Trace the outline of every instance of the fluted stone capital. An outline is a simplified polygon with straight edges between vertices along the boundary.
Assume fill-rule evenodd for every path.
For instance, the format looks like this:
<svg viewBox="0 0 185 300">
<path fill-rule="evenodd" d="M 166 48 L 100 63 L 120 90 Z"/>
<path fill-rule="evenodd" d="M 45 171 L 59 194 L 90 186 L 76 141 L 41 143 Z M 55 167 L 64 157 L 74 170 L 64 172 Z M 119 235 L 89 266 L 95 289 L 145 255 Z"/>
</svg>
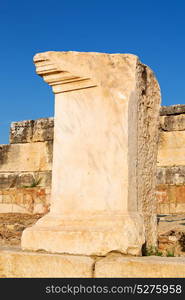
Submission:
<svg viewBox="0 0 185 300">
<path fill-rule="evenodd" d="M 82 72 L 75 71 L 74 72 L 72 67 L 72 71 L 68 71 L 71 69 L 70 66 L 66 66 L 66 63 L 62 64 L 63 63 L 58 64 L 58 60 L 60 59 L 61 52 L 46 52 L 44 53 L 40 53 L 35 55 L 34 58 L 34 62 L 36 67 L 36 71 L 38 75 L 42 76 L 45 82 L 52 86 L 53 91 L 55 94 L 69 91 L 78 90 L 91 87 L 95 87 L 96 85 L 95 81 L 87 76 L 84 76 L 80 74 Z M 63 54 L 65 58 L 65 51 Z"/>
</svg>

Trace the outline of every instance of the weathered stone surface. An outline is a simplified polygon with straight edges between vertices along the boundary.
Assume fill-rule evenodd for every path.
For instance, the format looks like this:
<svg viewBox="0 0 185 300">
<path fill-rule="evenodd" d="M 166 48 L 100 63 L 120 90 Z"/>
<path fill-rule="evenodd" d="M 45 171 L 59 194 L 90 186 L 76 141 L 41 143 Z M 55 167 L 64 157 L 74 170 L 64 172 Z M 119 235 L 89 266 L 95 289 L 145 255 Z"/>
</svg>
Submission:
<svg viewBox="0 0 185 300">
<path fill-rule="evenodd" d="M 161 116 L 168 115 L 183 114 L 185 113 L 185 105 L 179 104 L 175 105 L 167 106 L 162 106 L 160 110 L 160 114 Z"/>
<path fill-rule="evenodd" d="M 95 262 L 92 258 L 85 256 L 81 256 L 41 253 L 23 252 L 18 249 L 12 250 L 2 250 L 0 252 L 0 277 L 15 278 L 93 278 L 91 277 L 98 278 L 185 278 L 185 258 L 179 258 L 169 257 L 171 258 L 161 257 L 125 257 L 119 254 L 112 254 Z"/>
<path fill-rule="evenodd" d="M 43 187 L 51 187 L 52 172 L 50 171 L 32 172 L 28 172 L 24 171 L 26 172 L 0 172 L 0 190 L 4 189 L 13 188 L 17 188 L 30 187 L 34 185 L 34 183 L 37 183 L 36 186 Z"/>
<path fill-rule="evenodd" d="M 8 159 L 8 153 L 11 146 L 9 145 L 0 145 L 0 166 L 4 164 L 6 164 L 6 163 Z"/>
<path fill-rule="evenodd" d="M 185 114 L 181 114 L 181 115 L 161 116 L 160 119 L 160 129 L 164 131 L 180 131 L 185 130 Z"/>
<path fill-rule="evenodd" d="M 48 212 L 49 211 L 50 201 L 50 188 L 33 187 L 29 187 L 27 188 L 13 188 L 0 190 L 1 199 L 0 206 L 0 213 L 19 212 L 37 214 L 37 213 L 44 214 Z"/>
<path fill-rule="evenodd" d="M 165 255 L 168 256 L 185 256 L 185 230 L 184 232 L 177 230 L 168 230 L 167 232 L 160 234 L 159 233 L 158 242 L 158 247 L 159 251 L 163 253 L 164 257 Z"/>
<path fill-rule="evenodd" d="M 23 143 L 30 143 L 32 140 L 33 131 L 34 121 L 32 120 L 28 120 L 24 121 L 18 122 L 13 122 L 11 123 L 10 134 L 10 144 Z"/>
<path fill-rule="evenodd" d="M 158 208 L 157 210 L 159 214 L 169 214 L 184 213 L 185 211 L 185 186 L 183 185 L 170 185 L 164 184 L 166 185 L 158 185 L 156 194 L 157 196 Z"/>
<path fill-rule="evenodd" d="M 157 184 L 165 184 L 176 185 L 180 185 L 185 184 L 185 166 L 176 166 L 174 167 L 158 167 L 157 170 Z"/>
<path fill-rule="evenodd" d="M 52 198 L 51 213 L 43 218 L 33 227 L 25 230 L 22 237 L 22 248 L 32 250 L 43 249 L 53 252 L 102 255 L 113 250 L 117 250 L 135 255 L 139 255 L 144 241 L 143 212 L 147 223 L 149 217 L 151 226 L 145 223 L 147 239 L 150 243 L 156 242 L 156 234 L 154 190 L 155 184 L 155 164 L 157 153 L 158 119 L 159 113 L 160 93 L 158 84 L 151 70 L 147 67 L 141 64 L 136 56 L 125 54 L 82 53 L 73 52 L 47 52 L 36 55 L 34 59 L 38 74 L 43 76 L 44 80 L 51 85 L 55 94 L 55 129 Z"/>
<path fill-rule="evenodd" d="M 157 257 L 153 256 L 149 257 L 140 257 L 135 258 L 129 257 L 124 257 L 118 254 L 113 254 L 96 262 L 95 269 L 95 277 L 98 278 L 102 277 L 103 278 L 163 278 L 185 278 L 185 258 L 165 257 Z"/>
<path fill-rule="evenodd" d="M 178 131 L 164 132 L 164 131 L 160 133 L 159 145 L 158 154 L 158 165 L 159 167 L 164 166 L 183 166 L 185 162 L 185 153 L 184 149 L 185 141 L 185 131 Z"/>
<path fill-rule="evenodd" d="M 16 182 L 16 178 L 17 178 L 16 174 L 8 172 L 9 173 L 0 173 L 0 190 L 2 189 L 11 187 L 12 185 L 15 186 Z"/>
<path fill-rule="evenodd" d="M 0 247 L 3 246 L 7 246 L 7 247 L 20 245 L 21 238 L 22 234 L 22 231 L 26 228 L 34 224 L 39 218 L 43 216 L 43 214 L 35 214 L 35 215 L 19 213 L 14 213 L 10 212 L 12 213 L 0 213 Z"/>
<path fill-rule="evenodd" d="M 172 214 L 168 215 L 164 214 L 158 215 L 159 220 L 158 225 L 158 231 L 159 235 L 163 234 L 167 234 L 165 233 L 171 231 L 185 232 L 185 213 L 181 214 Z"/>
<path fill-rule="evenodd" d="M 54 126 L 54 119 L 52 118 L 40 118 L 42 119 L 35 120 L 33 130 L 33 134 L 32 141 L 35 142 L 47 141 L 51 141 L 53 140 Z"/>
<path fill-rule="evenodd" d="M 92 273 L 94 261 L 91 257 L 76 256 L 64 255 L 40 253 L 35 253 L 16 251 L 0 250 L 0 277 L 17 278 L 88 278 L 92 277 Z"/>
<path fill-rule="evenodd" d="M 48 142 L 26 143 L 21 144 L 3 145 L 0 146 L 0 172 L 12 172 L 35 171 L 44 171 L 51 170 L 52 166 L 52 141 Z"/>
<path fill-rule="evenodd" d="M 40 118 L 42 119 L 24 121 L 14 122 L 11 123 L 10 134 L 10 144 L 15 144 L 20 143 L 18 144 L 26 143 L 46 141 L 52 141 L 53 139 L 54 123 L 54 119 L 52 118 Z"/>
<path fill-rule="evenodd" d="M 159 215 L 158 230 L 158 245 L 159 251 L 161 251 L 164 255 L 185 256 L 185 214 L 183 213 L 175 213 L 177 214 L 172 213 L 174 214 L 164 215 Z"/>
<path fill-rule="evenodd" d="M 146 237 L 146 244 L 155 246 L 156 244 L 157 221 L 156 214 L 157 209 L 155 193 L 156 181 L 156 169 L 158 137 L 159 111 L 160 95 L 160 91 L 156 80 L 152 72 L 145 65 L 140 71 L 138 77 L 138 83 L 141 97 L 139 98 L 138 107 L 138 151 L 140 154 L 138 157 L 137 168 L 138 192 L 138 206 L 139 210 L 143 212 L 144 218 L 145 229 Z M 130 147 L 130 156 L 132 156 L 132 151 Z M 132 183 L 129 188 L 132 190 Z"/>
</svg>

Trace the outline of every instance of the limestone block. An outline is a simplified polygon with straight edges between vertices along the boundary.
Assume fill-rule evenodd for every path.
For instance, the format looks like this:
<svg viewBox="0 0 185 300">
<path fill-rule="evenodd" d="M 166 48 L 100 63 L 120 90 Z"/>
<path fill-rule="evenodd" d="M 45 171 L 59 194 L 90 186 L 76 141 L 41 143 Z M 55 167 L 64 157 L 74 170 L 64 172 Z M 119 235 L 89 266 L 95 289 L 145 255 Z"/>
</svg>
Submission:
<svg viewBox="0 0 185 300">
<path fill-rule="evenodd" d="M 180 115 L 162 116 L 160 118 L 160 129 L 166 131 L 180 131 L 185 130 L 185 114 L 180 114 Z"/>
<path fill-rule="evenodd" d="M 40 253 L 31 253 L 27 252 L 2 250 L 0 252 L 0 277 L 17 278 L 88 278 L 92 277 L 92 273 L 94 261 L 91 257 L 76 256 L 64 255 Z"/>
<path fill-rule="evenodd" d="M 185 163 L 185 153 L 184 149 L 185 141 L 185 131 L 178 131 L 164 132 L 164 131 L 160 133 L 159 147 L 158 152 L 158 165 L 159 167 L 164 166 L 183 166 Z"/>
<path fill-rule="evenodd" d="M 176 213 L 176 208 L 177 204 L 175 203 L 170 203 L 170 207 L 169 208 L 170 212 L 168 213 L 172 214 Z M 161 214 L 163 214 L 164 213 L 161 209 Z"/>
<path fill-rule="evenodd" d="M 185 205 L 185 186 L 175 186 L 176 200 L 177 203 L 184 203 Z"/>
<path fill-rule="evenodd" d="M 0 172 L 0 190 L 2 189 L 15 188 L 21 188 L 27 186 L 33 186 L 35 182 L 37 182 L 37 186 L 42 187 L 51 187 L 52 172 L 49 170 L 50 171 L 46 171 L 36 172 L 38 171 L 32 172 L 25 172 L 27 171 L 21 172 Z"/>
<path fill-rule="evenodd" d="M 179 213 L 184 213 L 185 211 L 185 186 L 183 185 L 169 185 L 165 184 L 167 185 L 158 185 L 156 194 L 157 196 L 157 200 L 159 205 L 158 209 L 159 207 L 158 213 L 163 213 L 161 214 L 170 213 L 176 214 Z"/>
<path fill-rule="evenodd" d="M 40 171 L 51 170 L 52 164 L 52 142 L 40 142 L 36 143 L 15 144 L 9 145 L 0 145 L 0 172 L 11 172 L 36 171 Z"/>
<path fill-rule="evenodd" d="M 113 254 L 96 262 L 95 269 L 95 277 L 98 278 L 158 278 L 185 278 L 185 258 L 168 257 L 159 257 L 155 256 L 138 258 L 124 257 L 118 254 Z"/>
<path fill-rule="evenodd" d="M 184 232 L 183 232 L 177 228 L 174 227 L 172 230 L 169 230 L 169 227 L 167 231 L 162 233 L 163 234 L 159 233 L 158 240 L 158 246 L 160 250 L 161 252 L 162 250 L 163 255 L 168 255 L 168 253 L 172 253 L 176 256 L 181 256 L 181 257 L 185 256 L 184 247 L 184 243 L 182 243 L 182 240 L 184 240 L 184 236 L 185 236 Z"/>
<path fill-rule="evenodd" d="M 158 230 L 159 236 L 169 234 L 167 235 L 172 235 L 176 232 L 180 232 L 184 233 L 185 229 L 184 224 L 185 226 L 185 213 L 171 213 L 173 214 L 159 216 L 161 217 L 160 218 L 158 225 Z M 171 206 L 174 205 L 176 206 L 176 202 L 175 204 L 171 204 Z M 175 211 L 174 209 L 173 211 Z M 184 246 L 184 243 L 183 244 Z"/>
<path fill-rule="evenodd" d="M 22 237 L 22 248 L 33 250 L 43 249 L 52 252 L 68 253 L 86 255 L 104 255 L 113 250 L 140 256 L 142 246 L 147 235 L 147 242 L 156 244 L 156 220 L 155 179 L 157 151 L 160 92 L 158 84 L 152 71 L 146 66 L 142 64 L 136 56 L 127 54 L 82 53 L 74 52 L 48 52 L 38 54 L 34 58 L 37 73 L 51 86 L 55 94 L 55 118 L 51 208 L 50 213 L 39 220 L 36 225 L 25 230 Z M 143 214 L 145 222 L 145 233 L 143 221 Z"/>
<path fill-rule="evenodd" d="M 1 195 L 2 205 L 0 205 L 0 213 L 6 211 L 6 213 L 10 212 L 14 212 L 40 214 L 45 214 L 49 211 L 50 203 L 50 190 L 49 188 L 47 189 L 39 187 L 35 187 L 31 188 L 18 188 L 4 189 L 0 191 Z M 11 204 L 7 206 L 6 204 Z"/>
<path fill-rule="evenodd" d="M 177 203 L 176 206 L 175 213 L 179 213 L 180 214 L 185 213 L 185 203 L 181 202 L 182 203 Z"/>
<path fill-rule="evenodd" d="M 158 167 L 157 170 L 157 184 L 161 185 L 162 184 L 178 185 L 185 184 L 185 166 L 177 166 L 173 167 L 169 166 L 171 167 Z"/>
<path fill-rule="evenodd" d="M 161 204 L 160 205 L 160 213 L 163 214 L 169 214 L 170 212 L 170 203 L 163 203 Z"/>
<path fill-rule="evenodd" d="M 133 257 L 124 257 L 118 254 L 112 254 L 105 258 L 98 260 L 95 264 L 95 271 L 94 268 L 94 261 L 92 258 L 85 256 L 78 256 L 53 254 L 16 251 L 0 250 L 0 277 L 15 278 L 93 278 L 91 277 L 100 278 L 185 278 L 185 258 L 181 257 L 180 258 L 174 257 L 166 258 L 168 257 Z"/>
<path fill-rule="evenodd" d="M 2 189 L 6 188 L 11 187 L 12 183 L 14 185 L 16 181 L 16 173 L 8 172 L 3 172 L 1 173 L 0 174 L 0 189 Z"/>
<path fill-rule="evenodd" d="M 0 167 L 4 164 L 6 163 L 8 157 L 8 153 L 11 146 L 9 145 L 0 145 Z"/>
<path fill-rule="evenodd" d="M 25 143 L 30 143 L 32 140 L 33 129 L 34 121 L 32 120 L 25 120 L 27 121 L 13 122 L 11 123 L 10 134 L 10 144 Z"/>
<path fill-rule="evenodd" d="M 157 170 L 157 175 L 156 173 L 157 179 L 157 183 L 158 185 L 163 184 L 167 183 L 166 182 L 166 170 L 165 169 L 167 168 L 158 167 Z"/>
<path fill-rule="evenodd" d="M 29 211 L 25 209 L 26 208 L 20 206 L 16 204 L 12 204 L 11 202 L 9 203 L 0 203 L 0 213 L 29 213 Z"/>
<path fill-rule="evenodd" d="M 13 122 L 11 123 L 10 134 L 10 144 L 25 143 L 37 142 L 46 141 L 52 141 L 53 139 L 53 134 L 54 120 L 51 116 L 51 118 L 43 118 L 35 120 L 29 120 L 25 121 Z"/>
<path fill-rule="evenodd" d="M 39 119 L 34 122 L 33 132 L 33 136 L 32 141 L 35 142 L 47 141 L 51 141 L 53 140 L 54 126 L 54 119 L 52 118 L 41 118 L 43 119 Z"/>
<path fill-rule="evenodd" d="M 0 213 L 11 213 L 12 211 L 12 204 L 10 203 L 0 203 Z"/>
<path fill-rule="evenodd" d="M 160 109 L 160 114 L 161 116 L 170 115 L 184 114 L 185 112 L 185 105 L 179 104 L 175 105 L 167 106 L 162 106 Z"/>
<path fill-rule="evenodd" d="M 48 171 L 43 171 L 39 172 L 35 171 L 36 172 L 19 172 L 15 173 L 17 177 L 16 176 L 16 181 L 12 182 L 10 187 L 15 187 L 19 188 L 24 187 L 30 187 L 34 186 L 35 183 L 37 187 L 51 187 L 52 172 L 47 170 Z M 1 172 L 0 174 L 0 180 L 1 178 Z"/>
</svg>

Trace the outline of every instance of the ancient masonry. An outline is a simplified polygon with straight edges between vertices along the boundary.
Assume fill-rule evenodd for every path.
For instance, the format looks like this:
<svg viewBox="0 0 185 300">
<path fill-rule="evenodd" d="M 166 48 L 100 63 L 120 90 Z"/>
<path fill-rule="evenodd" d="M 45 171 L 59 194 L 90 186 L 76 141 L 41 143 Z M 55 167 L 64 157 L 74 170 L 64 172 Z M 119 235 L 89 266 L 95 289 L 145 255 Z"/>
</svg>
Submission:
<svg viewBox="0 0 185 300">
<path fill-rule="evenodd" d="M 136 56 L 125 54 L 110 54 L 67 52 L 47 52 L 36 55 L 34 59 L 37 73 L 52 87 L 55 95 L 55 119 L 49 118 L 11 123 L 10 145 L 0 145 L 0 247 L 0 277 L 185 277 L 184 258 L 175 258 L 170 260 L 166 257 L 141 257 L 144 248 L 157 247 L 164 253 L 171 251 L 174 245 L 179 247 L 177 234 L 171 233 L 169 224 L 183 219 L 185 212 L 185 156 L 184 152 L 185 128 L 185 106 L 179 105 L 160 108 L 160 89 L 152 71 L 140 62 Z M 183 231 L 183 221 L 181 221 L 178 233 Z M 177 254 L 183 256 L 182 244 Z M 21 246 L 22 251 L 13 248 Z M 9 250 L 5 250 L 4 246 L 9 246 Z"/>
<path fill-rule="evenodd" d="M 160 113 L 160 126 L 159 147 L 158 152 L 157 187 L 158 208 L 157 210 L 159 214 L 168 214 L 185 213 L 185 105 L 174 105 L 176 106 L 162 107 Z"/>
<path fill-rule="evenodd" d="M 1 239 L 4 244 L 19 244 L 22 231 L 25 227 L 30 225 L 43 215 L 49 211 L 51 190 L 52 166 L 53 146 L 54 118 L 42 118 L 42 119 L 17 122 L 12 122 L 10 130 L 10 145 L 0 145 L 0 207 L 1 229 Z M 159 144 L 157 164 L 157 215 L 166 215 L 185 214 L 185 156 L 184 152 L 185 112 L 185 106 L 181 105 L 174 105 L 176 106 L 161 107 L 160 114 L 159 139 Z"/>
</svg>

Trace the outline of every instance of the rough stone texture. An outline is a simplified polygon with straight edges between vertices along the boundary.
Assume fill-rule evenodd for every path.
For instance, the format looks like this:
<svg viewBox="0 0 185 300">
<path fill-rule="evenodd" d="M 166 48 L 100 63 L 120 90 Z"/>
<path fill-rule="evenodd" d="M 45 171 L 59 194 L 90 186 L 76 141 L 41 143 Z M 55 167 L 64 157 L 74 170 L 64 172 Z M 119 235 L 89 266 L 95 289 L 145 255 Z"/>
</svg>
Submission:
<svg viewBox="0 0 185 300">
<path fill-rule="evenodd" d="M 34 183 L 37 183 L 37 187 L 51 187 L 52 171 L 32 172 L 28 172 L 24 171 L 26 172 L 1 172 L 0 175 L 0 190 L 4 189 L 13 188 L 17 188 L 30 187 L 34 185 Z"/>
<path fill-rule="evenodd" d="M 50 201 L 50 188 L 33 187 L 29 187 L 27 188 L 16 188 L 6 189 L 0 190 L 0 212 L 8 213 L 9 212 L 19 212 L 35 214 L 40 213 L 40 214 L 44 214 L 48 212 L 49 211 Z"/>
<path fill-rule="evenodd" d="M 51 170 L 52 166 L 52 141 L 48 141 L 48 142 L 26 143 L 21 144 L 3 145 L 0 146 L 0 172 L 7 172 L 40 171 L 46 171 Z"/>
<path fill-rule="evenodd" d="M 158 225 L 158 232 L 161 236 L 161 234 L 165 234 L 170 231 L 174 231 L 185 232 L 185 213 L 181 214 L 164 214 L 158 215 L 159 220 Z"/>
<path fill-rule="evenodd" d="M 162 106 L 160 110 L 160 114 L 161 116 L 168 115 L 185 114 L 185 105 L 179 104 L 175 105 L 169 106 Z"/>
<path fill-rule="evenodd" d="M 23 230 L 28 227 L 33 225 L 39 218 L 43 216 L 43 214 L 37 214 L 33 215 L 33 214 L 13 213 L 0 213 L 0 247 L 3 246 L 9 246 L 7 247 L 16 246 L 20 246 L 21 238 Z"/>
<path fill-rule="evenodd" d="M 158 215 L 159 220 L 158 225 L 158 245 L 159 251 L 163 253 L 163 255 L 168 255 L 181 256 L 185 256 L 185 214 L 181 214 L 177 213 L 179 214 L 162 215 Z"/>
<path fill-rule="evenodd" d="M 40 253 L 35 253 L 23 252 L 16 250 L 12 251 L 4 250 L 0 250 L 0 277 L 17 278 L 88 278 L 92 277 L 92 273 L 94 261 L 91 257 L 76 256 L 64 255 Z"/>
<path fill-rule="evenodd" d="M 185 238 L 185 232 L 183 232 L 176 230 L 168 230 L 168 231 L 158 236 L 158 247 L 159 251 L 163 253 L 164 256 L 176 256 L 174 257 L 181 256 L 185 256 L 185 251 L 184 246 L 185 244 L 182 246 L 181 240 Z"/>
<path fill-rule="evenodd" d="M 156 184 L 156 175 L 157 167 L 156 163 L 158 154 L 156 145 L 158 144 L 158 133 L 159 113 L 160 93 L 159 89 L 158 84 L 150 69 L 143 65 L 139 64 L 138 67 L 138 91 L 140 95 L 138 105 L 138 152 L 140 155 L 137 165 L 138 187 L 138 206 L 139 210 L 143 213 L 144 217 L 145 228 L 146 234 L 146 242 L 147 246 L 151 245 L 156 246 L 157 240 L 156 234 L 157 232 L 157 222 L 156 213 L 157 209 L 155 192 Z M 132 189 L 132 186 L 129 187 Z"/>
<path fill-rule="evenodd" d="M 32 120 L 28 120 L 24 121 L 18 122 L 13 122 L 11 123 L 10 134 L 10 144 L 19 143 L 30 143 L 32 140 L 33 131 L 34 121 Z"/>
<path fill-rule="evenodd" d="M 24 143 L 39 142 L 47 141 L 51 141 L 53 140 L 53 136 L 54 120 L 53 118 L 40 118 L 42 119 L 23 121 L 17 122 L 13 122 L 11 123 L 10 136 L 10 144 Z"/>
<path fill-rule="evenodd" d="M 180 115 L 162 116 L 160 118 L 160 129 L 164 131 L 181 131 L 185 130 L 185 114 L 180 114 Z"/>
<path fill-rule="evenodd" d="M 25 121 L 12 123 L 10 133 L 10 145 L 0 145 L 0 244 L 7 245 L 15 245 L 20 244 L 21 235 L 23 230 L 27 227 L 34 224 L 41 216 L 49 211 L 50 203 L 51 176 L 53 144 L 52 140 L 53 136 L 53 130 L 54 122 L 52 117 L 48 119 L 41 119 L 34 121 Z"/>
<path fill-rule="evenodd" d="M 96 261 L 92 258 L 85 256 L 79 256 L 63 254 L 53 254 L 43 253 L 23 252 L 18 249 L 6 250 L 8 249 L 1 249 L 0 254 L 0 277 L 3 278 L 69 278 L 144 278 L 185 278 L 185 258 L 176 258 L 172 257 L 168 258 L 160 257 L 125 257 L 122 255 L 113 253 L 104 258 L 100 258 Z"/>
<path fill-rule="evenodd" d="M 51 141 L 53 140 L 54 126 L 54 119 L 52 118 L 43 118 L 39 119 L 34 122 L 33 133 L 32 141 L 34 142 L 47 141 Z"/>
<path fill-rule="evenodd" d="M 158 185 L 157 188 L 157 193 L 156 191 L 157 197 L 158 207 L 157 212 L 160 214 L 169 214 L 184 213 L 185 211 L 185 186 L 183 185 L 170 185 L 164 184 L 166 185 Z"/>
<path fill-rule="evenodd" d="M 51 171 L 45 171 L 39 172 L 35 171 L 31 172 L 23 171 L 16 172 L 10 171 L 12 172 L 0 172 L 0 212 L 6 212 L 19 211 L 24 215 L 25 212 L 29 212 L 30 220 L 32 217 L 32 213 L 34 212 L 33 205 L 29 205 L 34 202 L 34 200 L 30 202 L 30 197 L 28 190 L 24 192 L 20 189 L 24 186 L 31 186 L 35 178 L 42 178 L 37 187 L 44 187 L 47 191 L 51 184 Z M 157 184 L 159 185 L 157 189 L 157 197 L 158 205 L 157 210 L 158 214 L 180 214 L 185 212 L 184 200 L 185 198 L 183 185 L 185 185 L 185 166 L 164 166 L 157 168 Z M 26 139 L 33 142 L 33 132 L 31 132 L 31 123 L 35 129 L 35 141 L 40 141 L 42 138 L 47 139 L 52 139 L 54 126 L 53 118 L 45 119 L 39 119 L 35 121 L 31 121 L 15 122 L 15 124 L 12 128 L 17 124 L 17 135 L 13 136 L 14 142 L 19 142 L 23 143 Z M 160 116 L 160 130 L 164 131 L 175 131 L 183 130 L 184 114 L 183 113 L 183 108 L 180 115 Z M 8 152 L 11 145 L 0 145 L 0 164 L 6 161 Z M 15 188 L 19 188 L 19 192 L 20 197 L 15 197 Z M 44 199 L 44 195 L 42 195 L 43 203 L 42 208 L 44 208 L 47 201 Z M 36 194 L 33 189 L 33 194 L 31 197 L 36 198 Z M 3 194 L 2 189 L 10 189 L 10 193 L 6 190 Z M 52 157 L 52 144 L 51 142 L 50 152 Z M 18 127 L 23 128 L 22 132 L 18 131 Z M 165 234 L 171 231 L 166 228 Z M 30 125 L 30 126 L 24 128 L 26 123 Z M 167 222 L 168 228 L 171 222 Z M 48 192 L 45 197 L 49 197 Z M 167 247 L 167 243 L 162 245 Z M 172 232 L 175 228 L 171 228 Z"/>
<path fill-rule="evenodd" d="M 159 257 L 151 256 L 153 257 L 139 257 L 135 258 L 129 257 L 124 257 L 118 254 L 113 254 L 96 262 L 95 269 L 95 277 L 98 278 L 141 278 L 185 278 L 185 258 L 179 258 L 171 257 L 167 258 Z"/>
<path fill-rule="evenodd" d="M 180 214 L 185 212 L 185 168 L 185 153 L 184 149 L 185 141 L 185 105 L 176 105 L 178 106 L 161 107 L 160 127 L 159 125 L 160 133 L 158 156 L 157 183 L 157 193 L 158 207 L 157 212 L 163 214 Z"/>
<path fill-rule="evenodd" d="M 41 211 L 44 212 L 48 211 L 49 188 L 51 185 L 51 171 L 15 172 L 0 172 L 0 211 L 4 217 L 0 218 L 3 223 L 0 225 L 1 243 L 11 245 L 15 245 L 20 244 L 20 239 L 22 234 L 22 230 L 35 223 L 37 219 L 33 213 Z M 165 166 L 157 168 L 157 197 L 158 205 L 157 210 L 158 214 L 169 214 L 165 217 L 161 217 L 158 226 L 159 235 L 158 239 L 159 245 L 159 250 L 166 254 L 174 251 L 175 256 L 184 255 L 179 245 L 179 240 L 185 231 L 184 224 L 185 216 L 181 215 L 185 210 L 185 197 L 184 193 L 185 177 L 185 166 Z M 33 122 L 35 130 L 35 142 L 47 139 L 53 138 L 53 118 L 47 119 L 40 119 Z M 176 131 L 183 130 L 184 114 L 160 117 L 160 130 L 165 131 Z M 0 145 L 0 163 L 5 162 L 7 158 L 7 154 L 11 145 Z M 23 186 L 31 186 L 35 178 L 39 178 L 43 179 L 39 183 L 36 189 L 29 188 L 24 190 Z M 19 142 L 24 143 L 26 131 L 22 130 L 22 135 L 17 136 L 17 141 L 19 136 Z M 27 128 L 27 141 L 33 141 L 33 132 L 31 140 L 28 128 Z M 45 189 L 38 193 L 38 187 L 43 187 Z M 52 144 L 51 142 L 50 152 L 52 157 Z M 30 123 L 30 121 L 23 121 L 23 124 Z M 178 227 L 175 218 L 179 219 Z M 16 188 L 18 188 L 18 193 L 16 196 Z M 35 203 L 37 207 L 35 211 L 35 207 Z M 20 217 L 20 221 L 16 220 Z M 25 212 L 30 213 L 25 215 Z M 20 124 L 21 122 L 15 122 Z M 12 212 L 9 214 L 6 212 Z M 16 140 L 16 135 L 14 141 Z"/>
<path fill-rule="evenodd" d="M 9 149 L 10 149 L 10 145 L 0 145 L 0 166 L 1 166 L 7 162 Z"/>
<path fill-rule="evenodd" d="M 159 114 L 160 93 L 158 84 L 151 70 L 147 67 L 141 64 L 136 56 L 127 54 L 110 54 L 67 52 L 47 52 L 36 55 L 34 59 L 38 74 L 43 76 L 44 80 L 51 85 L 55 94 L 55 129 L 52 197 L 50 214 L 39 220 L 36 225 L 24 231 L 22 238 L 22 248 L 32 250 L 43 249 L 53 252 L 103 255 L 113 250 L 117 250 L 135 255 L 139 255 L 144 241 L 143 221 L 142 214 L 146 208 L 145 220 L 152 219 L 151 228 L 145 224 L 147 229 L 146 235 L 148 239 L 155 240 L 156 229 L 154 219 L 154 204 L 150 210 L 148 206 L 149 202 L 154 200 L 154 187 L 155 161 L 157 153 L 158 118 Z M 145 147 L 146 143 L 150 149 Z"/>
<path fill-rule="evenodd" d="M 165 166 L 172 166 L 170 167 L 177 166 L 183 166 L 185 163 L 185 153 L 184 149 L 185 141 L 185 131 L 175 131 L 167 132 L 162 131 L 160 134 L 159 146 L 158 153 L 158 167 Z"/>
<path fill-rule="evenodd" d="M 157 183 L 158 185 L 162 184 L 173 185 L 185 185 L 185 166 L 176 166 L 174 167 L 158 167 L 157 170 Z"/>
</svg>

